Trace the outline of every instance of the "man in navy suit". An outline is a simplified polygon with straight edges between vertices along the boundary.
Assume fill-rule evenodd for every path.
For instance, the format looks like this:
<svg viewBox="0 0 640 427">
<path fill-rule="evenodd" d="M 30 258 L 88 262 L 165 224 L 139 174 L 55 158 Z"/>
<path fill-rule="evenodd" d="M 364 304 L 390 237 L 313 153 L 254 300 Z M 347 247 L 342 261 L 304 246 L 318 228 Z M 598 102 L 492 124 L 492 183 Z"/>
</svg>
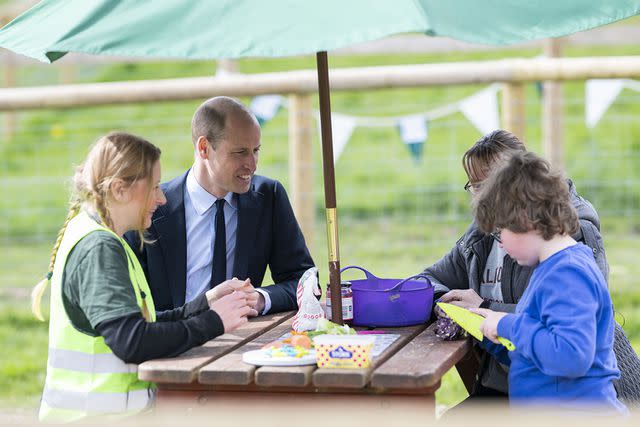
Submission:
<svg viewBox="0 0 640 427">
<path fill-rule="evenodd" d="M 182 306 L 204 291 L 209 299 L 216 299 L 237 289 L 256 289 L 255 308 L 259 314 L 297 309 L 296 286 L 300 277 L 313 263 L 284 188 L 278 181 L 254 174 L 256 170 L 261 146 L 261 133 L 259 125 L 253 114 L 237 100 L 226 97 L 216 97 L 206 101 L 196 110 L 192 122 L 192 137 L 195 158 L 193 166 L 184 174 L 162 185 L 168 202 L 155 211 L 147 236 L 149 243 L 145 243 L 142 252 L 135 235 L 127 234 L 127 240 L 136 252 L 147 275 L 156 309 L 164 310 Z M 274 285 L 260 288 L 268 265 Z"/>
</svg>

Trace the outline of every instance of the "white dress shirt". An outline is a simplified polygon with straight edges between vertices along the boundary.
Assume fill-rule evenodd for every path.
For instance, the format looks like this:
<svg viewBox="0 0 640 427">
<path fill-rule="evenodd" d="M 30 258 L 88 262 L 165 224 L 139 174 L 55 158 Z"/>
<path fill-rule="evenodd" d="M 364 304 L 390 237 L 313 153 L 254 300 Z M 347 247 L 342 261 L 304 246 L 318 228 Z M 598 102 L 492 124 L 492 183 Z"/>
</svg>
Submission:
<svg viewBox="0 0 640 427">
<path fill-rule="evenodd" d="M 190 302 L 203 292 L 209 289 L 212 273 L 212 264 L 215 239 L 215 216 L 216 212 L 215 203 L 217 198 L 204 189 L 197 181 L 192 168 L 187 175 L 184 195 L 187 248 L 187 257 L 185 302 Z M 225 195 L 224 211 L 225 217 L 227 279 L 232 279 L 235 254 L 238 217 L 237 200 L 231 191 Z M 265 297 L 265 308 L 261 314 L 266 314 L 272 305 L 268 293 L 260 289 L 255 289 Z"/>
</svg>

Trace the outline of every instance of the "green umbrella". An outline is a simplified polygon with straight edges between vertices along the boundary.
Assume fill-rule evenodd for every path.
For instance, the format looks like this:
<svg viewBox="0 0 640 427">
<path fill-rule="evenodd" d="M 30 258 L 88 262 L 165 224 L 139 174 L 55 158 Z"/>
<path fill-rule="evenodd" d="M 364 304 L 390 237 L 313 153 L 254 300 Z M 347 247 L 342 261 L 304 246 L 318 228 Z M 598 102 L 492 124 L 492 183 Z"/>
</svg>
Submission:
<svg viewBox="0 0 640 427">
<path fill-rule="evenodd" d="M 286 56 L 330 50 L 399 33 L 418 32 L 478 43 L 507 44 L 540 38 L 555 37 L 588 29 L 640 13 L 640 2 L 636 0 L 323 0 L 220 0 L 200 1 L 178 0 L 147 1 L 131 0 L 44 0 L 6 26 L 0 33 L 0 45 L 19 53 L 44 61 L 54 61 L 69 51 L 108 55 L 171 57 L 199 59 L 256 56 Z"/>
<path fill-rule="evenodd" d="M 329 243 L 329 265 L 333 318 L 342 321 L 339 285 L 339 264 L 328 70 L 326 51 L 401 33 L 418 32 L 484 44 L 508 44 L 535 39 L 561 36 L 613 22 L 640 13 L 640 0 L 402 0 L 226 0 L 204 1 L 180 0 L 145 1 L 135 0 L 44 0 L 0 30 L 0 46 L 42 61 L 55 61 L 70 51 L 104 55 L 189 58 L 193 59 L 234 58 L 250 56 L 287 56 L 317 52 L 326 208 Z"/>
</svg>

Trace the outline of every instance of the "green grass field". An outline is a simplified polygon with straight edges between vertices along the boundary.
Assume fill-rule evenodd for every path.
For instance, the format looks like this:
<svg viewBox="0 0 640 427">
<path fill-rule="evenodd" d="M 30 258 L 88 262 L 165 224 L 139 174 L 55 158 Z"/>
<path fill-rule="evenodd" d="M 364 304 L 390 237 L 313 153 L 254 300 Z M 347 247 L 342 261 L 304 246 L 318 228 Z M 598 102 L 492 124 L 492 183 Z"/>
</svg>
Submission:
<svg viewBox="0 0 640 427">
<path fill-rule="evenodd" d="M 28 310 L 27 292 L 46 270 L 51 241 L 65 215 L 68 181 L 73 165 L 81 161 L 89 144 L 106 131 L 118 129 L 139 133 L 159 145 L 163 151 L 163 178 L 173 178 L 191 163 L 189 121 L 198 101 L 19 113 L 20 132 L 13 139 L 0 141 L 0 219 L 0 346 L 0 408 L 35 408 L 43 384 L 47 342 L 47 325 L 34 320 Z M 461 189 L 466 179 L 460 165 L 460 156 L 480 134 L 459 114 L 431 123 L 422 161 L 415 164 L 393 128 L 357 129 L 336 166 L 339 212 L 341 265 L 359 264 L 387 277 L 408 275 L 417 272 L 449 250 L 470 219 L 467 194 Z M 581 193 L 595 204 L 603 221 L 603 234 L 611 268 L 610 285 L 618 316 L 636 349 L 640 351 L 640 294 L 633 279 L 640 276 L 640 267 L 634 255 L 640 252 L 640 172 L 637 167 L 640 156 L 639 96 L 625 90 L 594 131 L 588 131 L 583 122 L 584 83 L 569 83 L 564 90 L 567 101 L 565 118 L 566 168 Z M 480 86 L 450 88 L 412 89 L 333 93 L 332 110 L 353 115 L 386 116 L 422 112 L 473 94 Z M 79 69 L 77 74 L 80 81 L 111 81 L 208 75 L 215 72 L 211 62 L 126 64 Z M 287 186 L 287 111 L 282 111 L 263 128 L 263 148 L 258 172 L 279 179 Z M 330 57 L 331 67 L 403 64 L 502 58 L 515 55 L 532 57 L 540 53 L 532 50 L 465 54 L 361 57 Z M 247 73 L 314 68 L 313 57 L 289 59 L 241 60 L 240 70 Z M 534 84 L 527 87 L 527 141 L 530 148 L 540 153 L 540 99 Z M 437 396 L 439 405 L 450 405 L 465 397 L 464 389 L 456 373 L 448 373 Z M 317 223 L 312 253 L 325 282 L 327 276 L 325 224 Z M 20 73 L 20 85 L 55 82 L 55 69 L 29 68 Z M 611 48 L 568 50 L 567 55 L 632 55 L 640 53 L 640 48 Z M 315 144 L 316 208 L 320 220 L 323 200 L 319 147 Z"/>
</svg>

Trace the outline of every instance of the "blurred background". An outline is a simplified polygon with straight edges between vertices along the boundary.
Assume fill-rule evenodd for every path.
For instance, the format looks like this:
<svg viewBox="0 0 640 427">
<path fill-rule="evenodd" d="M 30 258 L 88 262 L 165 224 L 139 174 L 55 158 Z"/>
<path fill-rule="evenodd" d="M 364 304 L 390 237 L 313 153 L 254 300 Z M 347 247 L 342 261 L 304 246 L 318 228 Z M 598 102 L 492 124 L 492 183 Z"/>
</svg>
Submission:
<svg viewBox="0 0 640 427">
<path fill-rule="evenodd" d="M 469 195 L 463 190 L 466 178 L 460 162 L 462 155 L 498 117 L 504 117 L 503 85 L 492 84 L 332 92 L 334 146 L 338 140 L 344 145 L 335 163 L 341 265 L 359 264 L 381 277 L 406 277 L 421 270 L 449 251 L 471 220 Z M 50 248 L 66 215 L 70 177 L 96 138 L 114 129 L 143 135 L 162 149 L 163 181 L 177 176 L 192 164 L 190 120 L 201 100 L 0 112 L 0 342 L 0 414 L 31 413 L 38 404 L 46 366 L 47 324 L 35 321 L 29 310 L 29 291 L 47 270 Z M 593 203 L 602 220 L 602 233 L 611 269 L 609 281 L 618 319 L 638 352 L 640 348 L 640 292 L 633 284 L 640 270 L 636 257 L 640 250 L 640 95 L 634 81 L 619 82 L 608 90 L 612 103 L 587 124 L 585 110 L 591 101 L 586 94 L 587 81 L 562 82 L 557 103 L 564 169 L 581 195 Z M 498 49 L 435 38 L 403 36 L 329 53 L 330 68 L 442 63 L 538 57 L 549 53 L 551 45 L 561 57 L 640 55 L 640 19 L 632 19 L 551 42 L 545 41 Z M 2 50 L 0 76 L 4 87 L 26 87 L 98 82 L 129 81 L 215 75 L 219 72 L 253 74 L 315 68 L 315 57 L 248 59 L 236 61 L 156 61 L 69 55 L 53 65 L 44 65 Z M 285 93 L 268 98 L 244 97 L 241 101 L 253 106 L 263 122 L 262 147 L 258 173 L 280 180 L 291 194 L 289 109 L 291 99 Z M 328 280 L 326 235 L 319 133 L 315 117 L 310 128 L 312 147 L 306 168 L 312 178 L 305 206 L 310 215 L 304 230 L 323 283 Z M 520 97 L 525 119 L 514 132 L 534 151 L 544 155 L 542 106 L 549 93 L 540 82 L 525 83 Z M 448 407 L 467 396 L 456 372 L 448 373 L 437 396 L 439 406 Z M 5 24 L 34 1 L 0 1 L 0 17 Z M 484 108 L 471 101 L 483 93 Z M 311 111 L 317 111 L 317 96 L 311 95 Z"/>
</svg>

